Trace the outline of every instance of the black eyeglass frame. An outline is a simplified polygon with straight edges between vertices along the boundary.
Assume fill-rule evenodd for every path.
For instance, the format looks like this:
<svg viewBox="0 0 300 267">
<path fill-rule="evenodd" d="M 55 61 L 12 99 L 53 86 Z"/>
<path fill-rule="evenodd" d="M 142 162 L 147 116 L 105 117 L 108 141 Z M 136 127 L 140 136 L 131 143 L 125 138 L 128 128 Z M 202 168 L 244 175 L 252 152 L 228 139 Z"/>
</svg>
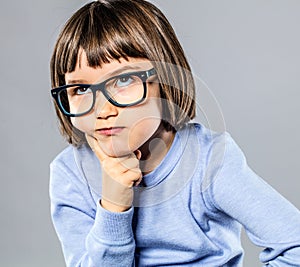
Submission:
<svg viewBox="0 0 300 267">
<path fill-rule="evenodd" d="M 130 72 L 114 76 L 100 83 L 96 84 L 71 84 L 65 85 L 52 89 L 51 90 L 51 94 L 57 103 L 59 108 L 63 114 L 69 117 L 79 117 L 89 113 L 94 107 L 96 99 L 96 92 L 100 90 L 107 100 L 113 105 L 119 107 L 127 107 L 136 105 L 144 101 L 147 95 L 147 79 L 152 76 L 156 74 L 155 67 L 145 71 L 140 71 Z M 113 100 L 107 92 L 105 88 L 106 83 L 113 79 L 125 77 L 133 75 L 137 76 L 143 81 L 144 92 L 142 98 L 132 103 L 128 104 L 121 104 Z M 92 91 L 93 95 L 93 102 L 90 109 L 84 113 L 73 114 L 65 110 L 60 100 L 59 96 L 59 92 L 66 89 L 70 87 L 75 87 L 73 86 L 88 88 Z"/>
</svg>

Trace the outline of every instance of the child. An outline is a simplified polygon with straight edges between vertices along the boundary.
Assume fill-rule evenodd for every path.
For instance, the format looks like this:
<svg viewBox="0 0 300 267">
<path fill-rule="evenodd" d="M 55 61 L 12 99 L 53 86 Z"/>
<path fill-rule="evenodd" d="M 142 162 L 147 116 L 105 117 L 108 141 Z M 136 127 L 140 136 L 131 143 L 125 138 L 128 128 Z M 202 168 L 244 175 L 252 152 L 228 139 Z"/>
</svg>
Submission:
<svg viewBox="0 0 300 267">
<path fill-rule="evenodd" d="M 195 117 L 195 88 L 189 65 L 172 28 L 160 10 L 145 0 L 100 0 L 86 4 L 69 19 L 58 38 L 51 61 L 52 94 L 62 133 L 71 145 L 59 154 L 51 164 L 50 196 L 52 217 L 63 251 L 67 266 L 213 266 L 242 266 L 243 254 L 240 239 L 242 225 L 253 243 L 264 248 L 259 258 L 265 266 L 300 266 L 300 212 L 259 177 L 249 168 L 242 152 L 228 133 L 214 133 L 200 124 L 188 122 Z"/>
</svg>

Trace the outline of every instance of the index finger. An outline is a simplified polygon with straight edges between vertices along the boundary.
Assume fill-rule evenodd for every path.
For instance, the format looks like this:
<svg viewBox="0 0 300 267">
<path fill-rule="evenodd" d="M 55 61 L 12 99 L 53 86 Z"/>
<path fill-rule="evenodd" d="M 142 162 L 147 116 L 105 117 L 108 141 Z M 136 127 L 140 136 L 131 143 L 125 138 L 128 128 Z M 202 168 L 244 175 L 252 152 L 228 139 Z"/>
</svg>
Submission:
<svg viewBox="0 0 300 267">
<path fill-rule="evenodd" d="M 85 134 L 86 139 L 89 145 L 95 154 L 96 154 L 100 161 L 102 161 L 106 158 L 108 157 L 105 153 L 101 148 L 99 144 L 97 139 L 94 137 L 87 134 Z"/>
</svg>

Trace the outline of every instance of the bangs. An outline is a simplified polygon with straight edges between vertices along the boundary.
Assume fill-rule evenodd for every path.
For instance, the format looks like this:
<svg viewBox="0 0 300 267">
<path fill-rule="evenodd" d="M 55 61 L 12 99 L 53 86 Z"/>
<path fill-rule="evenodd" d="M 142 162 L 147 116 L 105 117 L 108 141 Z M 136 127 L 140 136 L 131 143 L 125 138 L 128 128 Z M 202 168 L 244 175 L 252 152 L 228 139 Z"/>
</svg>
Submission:
<svg viewBox="0 0 300 267">
<path fill-rule="evenodd" d="M 79 10 L 76 15 L 71 18 L 67 23 L 57 43 L 55 59 L 56 63 L 56 72 L 60 77 L 59 85 L 65 84 L 61 76 L 68 72 L 74 71 L 82 49 L 86 53 L 88 63 L 90 67 L 100 67 L 105 63 L 109 63 L 111 60 L 116 59 L 132 57 L 139 58 L 148 58 L 146 49 L 148 41 L 144 40 L 145 34 L 145 28 L 140 24 L 141 20 L 136 18 L 136 14 L 131 14 L 130 7 L 124 7 L 118 10 L 112 9 L 104 5 L 94 5 L 92 2 L 89 9 Z"/>
</svg>

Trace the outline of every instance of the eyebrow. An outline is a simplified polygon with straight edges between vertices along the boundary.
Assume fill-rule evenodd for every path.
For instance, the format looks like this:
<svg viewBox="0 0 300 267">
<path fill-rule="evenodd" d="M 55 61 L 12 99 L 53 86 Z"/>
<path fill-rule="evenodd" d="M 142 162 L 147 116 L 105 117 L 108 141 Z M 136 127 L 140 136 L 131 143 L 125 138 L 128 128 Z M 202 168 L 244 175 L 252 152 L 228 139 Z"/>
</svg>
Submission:
<svg viewBox="0 0 300 267">
<path fill-rule="evenodd" d="M 141 66 L 133 65 L 126 65 L 112 72 L 108 73 L 108 78 L 116 76 L 123 73 L 124 71 L 131 70 L 135 71 L 142 70 L 142 67 Z"/>
<path fill-rule="evenodd" d="M 70 84 L 87 84 L 87 82 L 88 81 L 79 79 L 77 80 L 69 80 L 65 83 L 69 85 Z"/>
<path fill-rule="evenodd" d="M 128 70 L 137 71 L 142 70 L 142 68 L 141 66 L 133 65 L 128 65 L 124 66 L 105 75 L 103 81 L 104 81 L 115 76 L 117 76 L 123 73 Z M 88 82 L 86 80 L 82 79 L 75 79 L 73 80 L 68 80 L 66 84 L 88 84 Z"/>
</svg>

